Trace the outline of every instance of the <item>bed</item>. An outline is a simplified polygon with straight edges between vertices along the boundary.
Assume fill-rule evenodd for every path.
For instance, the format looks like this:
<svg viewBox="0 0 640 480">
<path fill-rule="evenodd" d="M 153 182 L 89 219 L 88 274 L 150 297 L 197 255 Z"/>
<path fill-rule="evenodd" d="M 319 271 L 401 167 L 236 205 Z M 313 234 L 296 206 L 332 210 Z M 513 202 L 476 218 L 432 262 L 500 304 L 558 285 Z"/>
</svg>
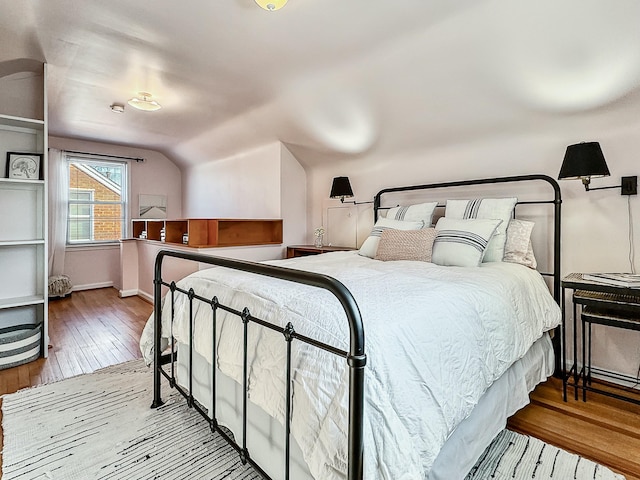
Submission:
<svg viewBox="0 0 640 480">
<path fill-rule="evenodd" d="M 161 252 L 156 263 L 156 311 L 140 342 L 146 360 L 154 360 L 154 406 L 161 404 L 160 377 L 165 376 L 209 422 L 211 426 L 234 443 L 243 461 L 251 463 L 267 478 L 324 479 L 440 479 L 463 478 L 512 413 L 528 402 L 528 392 L 552 373 L 557 360 L 549 334 L 559 325 L 559 231 L 560 197 L 556 182 L 543 174 L 385 189 L 375 197 L 375 212 L 392 210 L 381 205 L 382 196 L 392 192 L 501 183 L 542 181 L 552 186 L 553 197 L 532 201 L 515 201 L 514 205 L 551 205 L 553 212 L 553 272 L 549 275 L 553 297 L 541 274 L 525 266 L 507 262 L 488 262 L 472 267 L 454 267 L 407 260 L 382 262 L 350 251 L 259 264 L 173 252 Z M 168 255 L 223 267 L 202 270 L 176 283 L 161 278 L 162 258 Z M 161 287 L 170 290 L 163 310 L 161 303 Z"/>
</svg>

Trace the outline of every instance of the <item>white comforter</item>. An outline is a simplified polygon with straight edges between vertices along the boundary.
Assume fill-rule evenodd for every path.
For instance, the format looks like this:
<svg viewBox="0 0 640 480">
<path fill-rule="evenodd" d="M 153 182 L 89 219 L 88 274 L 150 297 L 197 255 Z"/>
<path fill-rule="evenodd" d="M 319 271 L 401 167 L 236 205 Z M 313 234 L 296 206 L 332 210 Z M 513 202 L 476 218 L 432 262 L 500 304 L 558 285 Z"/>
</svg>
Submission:
<svg viewBox="0 0 640 480">
<path fill-rule="evenodd" d="M 339 252 L 270 263 L 329 274 L 343 282 L 356 298 L 364 321 L 367 361 L 365 381 L 365 479 L 424 479 L 440 449 L 457 425 L 467 417 L 485 390 L 546 331 L 560 324 L 560 311 L 539 274 L 523 266 L 506 263 L 487 263 L 478 268 L 440 267 L 430 263 L 402 261 L 382 262 L 362 257 L 353 252 Z M 320 480 L 345 479 L 348 375 L 344 359 L 294 341 L 292 433 L 300 445 L 313 476 Z M 221 303 L 240 310 L 248 306 L 252 315 L 285 326 L 290 320 L 297 331 L 348 351 L 348 325 L 342 308 L 331 294 L 320 289 L 219 268 L 197 271 L 179 283 L 184 288 L 192 287 L 205 298 L 217 296 Z M 249 325 L 250 399 L 281 422 L 284 416 L 284 384 L 285 344 L 282 335 Z M 219 315 L 217 363 L 222 372 L 240 382 L 242 377 L 242 324 L 237 317 Z M 211 307 L 195 301 L 195 349 L 212 362 Z M 175 338 L 188 344 L 187 302 L 182 294 L 176 304 Z M 148 322 L 140 342 L 146 361 L 152 362 L 152 321 Z M 163 332 L 169 332 L 169 308 L 163 310 Z"/>
</svg>

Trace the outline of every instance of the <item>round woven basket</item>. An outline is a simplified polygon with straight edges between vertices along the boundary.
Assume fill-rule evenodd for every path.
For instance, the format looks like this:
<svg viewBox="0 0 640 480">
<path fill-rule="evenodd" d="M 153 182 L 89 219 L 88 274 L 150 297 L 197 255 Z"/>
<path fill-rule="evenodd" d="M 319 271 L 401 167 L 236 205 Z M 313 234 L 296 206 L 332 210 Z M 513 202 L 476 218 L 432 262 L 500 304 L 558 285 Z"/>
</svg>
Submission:
<svg viewBox="0 0 640 480">
<path fill-rule="evenodd" d="M 56 275 L 54 276 L 50 276 L 48 280 L 48 294 L 49 298 L 64 297 L 68 295 L 72 292 L 73 286 L 70 279 L 67 275 Z"/>
<path fill-rule="evenodd" d="M 41 352 L 42 338 L 42 327 L 39 323 L 38 325 L 21 325 L 0 329 L 0 369 L 4 369 L 30 362 L 38 358 Z"/>
</svg>

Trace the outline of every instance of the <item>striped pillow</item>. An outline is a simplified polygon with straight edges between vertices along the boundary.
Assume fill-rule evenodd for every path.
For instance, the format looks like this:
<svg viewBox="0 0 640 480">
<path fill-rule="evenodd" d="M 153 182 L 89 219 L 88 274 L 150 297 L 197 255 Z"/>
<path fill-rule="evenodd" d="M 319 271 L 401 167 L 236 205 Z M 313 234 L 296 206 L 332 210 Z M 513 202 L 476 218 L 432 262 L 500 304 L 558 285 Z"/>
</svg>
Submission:
<svg viewBox="0 0 640 480">
<path fill-rule="evenodd" d="M 506 240 L 506 232 L 510 219 L 512 218 L 517 198 L 511 197 L 509 198 L 488 198 L 468 200 L 448 200 L 446 206 L 445 217 L 457 219 L 497 219 L 502 221 L 490 243 L 483 258 L 483 262 L 499 262 L 503 260 Z"/>
<path fill-rule="evenodd" d="M 456 219 L 441 217 L 436 226 L 437 236 L 434 242 L 432 257 L 432 262 L 440 265 L 470 267 L 480 266 L 487 247 L 497 228 L 502 222 L 501 220 L 485 219 Z"/>
<path fill-rule="evenodd" d="M 386 218 L 391 219 L 405 221 L 423 221 L 425 226 L 428 227 L 432 225 L 432 218 L 434 210 L 437 206 L 437 202 L 427 202 L 429 203 L 416 204 L 408 206 L 400 206 L 391 208 L 387 211 Z"/>
<path fill-rule="evenodd" d="M 375 257 L 382 232 L 387 229 L 406 230 L 417 230 L 422 229 L 424 225 L 422 221 L 401 221 L 384 218 L 380 218 L 374 226 L 369 237 L 364 241 L 358 253 L 363 256 L 371 258 Z"/>
<path fill-rule="evenodd" d="M 436 230 L 433 228 L 424 228 L 424 229 L 412 231 L 404 231 L 392 229 L 387 229 L 382 232 L 375 259 L 383 261 L 412 260 L 418 261 L 431 262 L 433 243 L 436 237 Z"/>
</svg>

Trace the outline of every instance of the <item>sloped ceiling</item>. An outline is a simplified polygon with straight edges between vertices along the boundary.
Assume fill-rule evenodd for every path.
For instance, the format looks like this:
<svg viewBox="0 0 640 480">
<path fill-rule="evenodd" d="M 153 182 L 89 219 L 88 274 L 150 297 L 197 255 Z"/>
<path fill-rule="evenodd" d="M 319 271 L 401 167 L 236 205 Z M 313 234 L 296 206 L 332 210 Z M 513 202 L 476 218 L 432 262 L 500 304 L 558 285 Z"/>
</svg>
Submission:
<svg viewBox="0 0 640 480">
<path fill-rule="evenodd" d="M 471 140 L 500 132 L 552 127 L 564 118 L 587 114 L 590 122 L 625 125 L 638 121 L 640 106 L 640 3 L 636 0 L 599 1 L 589 0 L 495 0 L 491 1 L 397 0 L 292 0 L 279 12 L 265 12 L 251 0 L 28 0 L 0 0 L 0 63 L 23 58 L 48 62 L 50 134 L 157 149 L 184 166 L 222 158 L 274 140 L 282 140 L 303 164 L 310 165 Z M 123 103 L 140 91 L 150 91 L 164 108 L 156 113 L 140 112 L 127 106 L 125 114 L 113 114 L 108 107 L 113 102 Z"/>
</svg>

